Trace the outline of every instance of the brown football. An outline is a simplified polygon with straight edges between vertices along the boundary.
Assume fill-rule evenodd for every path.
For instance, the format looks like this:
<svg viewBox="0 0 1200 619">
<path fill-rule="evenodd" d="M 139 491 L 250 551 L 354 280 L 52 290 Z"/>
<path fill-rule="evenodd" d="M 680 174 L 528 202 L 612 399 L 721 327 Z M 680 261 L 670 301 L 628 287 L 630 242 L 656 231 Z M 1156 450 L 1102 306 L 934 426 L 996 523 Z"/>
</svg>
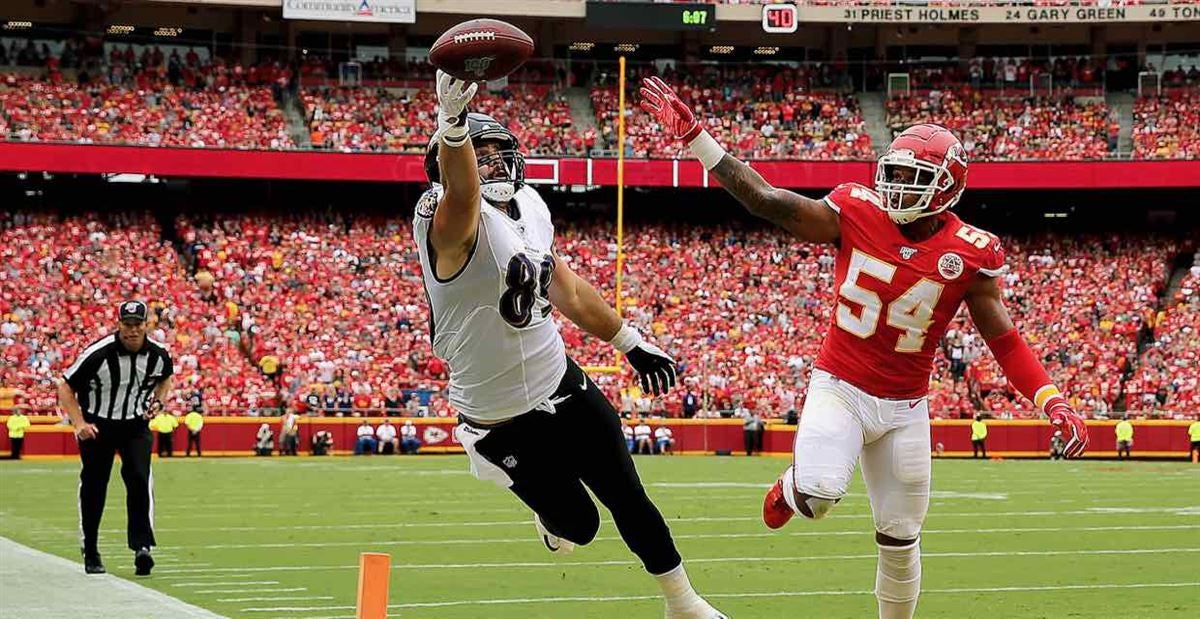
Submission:
<svg viewBox="0 0 1200 619">
<path fill-rule="evenodd" d="M 507 76 L 523 64 L 534 52 L 534 41 L 522 30 L 504 21 L 483 18 L 463 22 L 452 27 L 440 36 L 430 49 L 429 58 L 433 65 L 459 79 L 474 81 L 494 80 Z"/>
</svg>

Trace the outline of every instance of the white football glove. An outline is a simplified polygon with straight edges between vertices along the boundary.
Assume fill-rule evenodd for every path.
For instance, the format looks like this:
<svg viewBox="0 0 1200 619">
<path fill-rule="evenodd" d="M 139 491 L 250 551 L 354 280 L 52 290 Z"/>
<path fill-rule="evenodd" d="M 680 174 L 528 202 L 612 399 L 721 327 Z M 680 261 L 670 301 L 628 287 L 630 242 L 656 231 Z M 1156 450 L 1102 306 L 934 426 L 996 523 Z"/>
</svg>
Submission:
<svg viewBox="0 0 1200 619">
<path fill-rule="evenodd" d="M 470 83 L 453 77 L 439 69 L 436 74 L 438 104 L 438 124 L 437 135 L 441 141 L 452 147 L 461 146 L 466 139 L 468 133 L 466 108 L 477 92 L 478 83 Z"/>
</svg>

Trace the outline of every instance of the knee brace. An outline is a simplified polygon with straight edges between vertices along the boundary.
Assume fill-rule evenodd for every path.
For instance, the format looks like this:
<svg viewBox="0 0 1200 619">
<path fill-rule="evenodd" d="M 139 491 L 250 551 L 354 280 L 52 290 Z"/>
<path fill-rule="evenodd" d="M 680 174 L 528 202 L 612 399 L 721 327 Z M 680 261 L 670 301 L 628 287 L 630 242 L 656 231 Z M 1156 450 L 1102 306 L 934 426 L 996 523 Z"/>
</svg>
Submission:
<svg viewBox="0 0 1200 619">
<path fill-rule="evenodd" d="M 906 546 L 878 545 L 878 566 L 875 592 L 877 599 L 882 603 L 905 604 L 916 601 L 920 591 L 921 570 L 919 540 L 914 540 Z"/>
<path fill-rule="evenodd" d="M 923 519 L 916 516 L 895 517 L 889 518 L 884 514 L 878 514 L 875 523 L 877 532 L 898 540 L 914 540 L 919 537 L 923 524 Z"/>
</svg>

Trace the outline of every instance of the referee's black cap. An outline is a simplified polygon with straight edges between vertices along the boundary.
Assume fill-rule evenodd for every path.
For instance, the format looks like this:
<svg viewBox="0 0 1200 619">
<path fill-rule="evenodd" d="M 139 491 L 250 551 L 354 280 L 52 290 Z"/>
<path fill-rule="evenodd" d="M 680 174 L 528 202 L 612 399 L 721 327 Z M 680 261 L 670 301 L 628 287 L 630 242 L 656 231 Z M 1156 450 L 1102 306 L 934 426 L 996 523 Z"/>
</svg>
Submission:
<svg viewBox="0 0 1200 619">
<path fill-rule="evenodd" d="M 119 307 L 119 320 L 122 322 L 133 319 L 133 320 L 146 321 L 148 316 L 148 309 L 146 304 L 139 300 L 130 300 L 121 303 Z"/>
</svg>

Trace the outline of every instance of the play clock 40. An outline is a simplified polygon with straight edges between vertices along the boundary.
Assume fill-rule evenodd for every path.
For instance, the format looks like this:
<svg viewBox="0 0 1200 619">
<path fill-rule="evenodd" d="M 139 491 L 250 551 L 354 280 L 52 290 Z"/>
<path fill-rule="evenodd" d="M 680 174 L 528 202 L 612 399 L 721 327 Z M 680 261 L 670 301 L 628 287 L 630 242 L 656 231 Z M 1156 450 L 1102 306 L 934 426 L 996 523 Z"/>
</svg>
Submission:
<svg viewBox="0 0 1200 619">
<path fill-rule="evenodd" d="M 652 3 L 634 2 L 602 2 L 589 0 L 586 7 L 586 27 L 635 29 L 639 28 L 659 30 L 686 31 L 714 31 L 716 26 L 715 5 L 707 4 Z"/>
</svg>

